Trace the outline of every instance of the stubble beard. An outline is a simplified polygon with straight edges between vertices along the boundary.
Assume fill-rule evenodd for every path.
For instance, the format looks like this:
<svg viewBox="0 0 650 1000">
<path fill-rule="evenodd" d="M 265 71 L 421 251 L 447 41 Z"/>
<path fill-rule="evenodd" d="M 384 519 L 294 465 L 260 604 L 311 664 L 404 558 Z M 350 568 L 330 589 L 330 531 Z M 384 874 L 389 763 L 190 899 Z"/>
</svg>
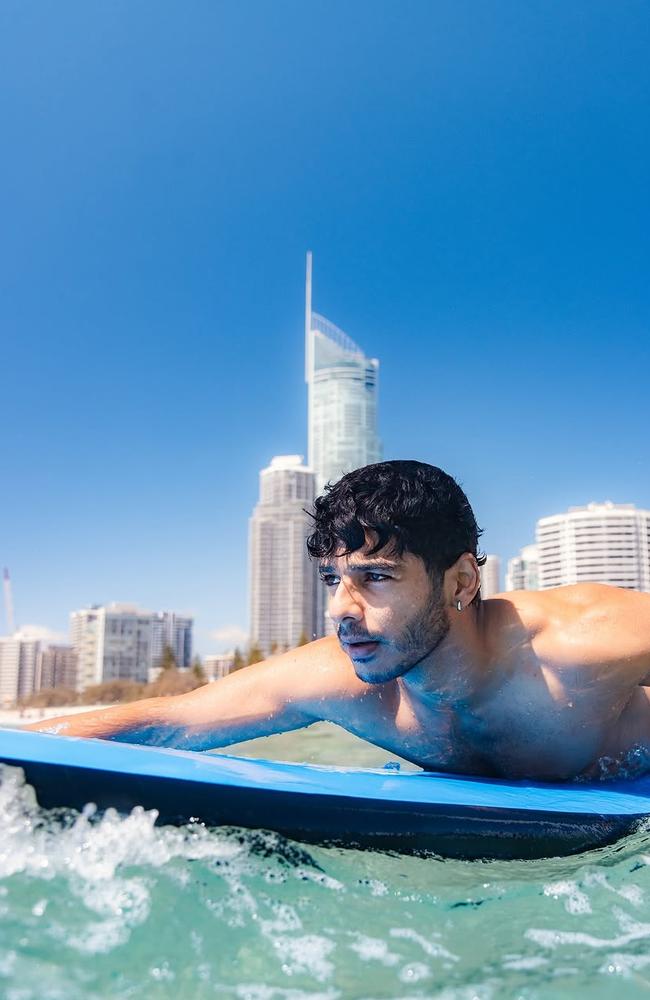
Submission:
<svg viewBox="0 0 650 1000">
<path fill-rule="evenodd" d="M 390 644 L 397 656 L 397 662 L 380 677 L 364 676 L 363 667 L 354 667 L 360 679 L 375 683 L 391 681 L 406 674 L 434 652 L 446 637 L 450 629 L 450 625 L 442 594 L 442 585 L 432 583 L 428 597 L 425 603 Z"/>
</svg>

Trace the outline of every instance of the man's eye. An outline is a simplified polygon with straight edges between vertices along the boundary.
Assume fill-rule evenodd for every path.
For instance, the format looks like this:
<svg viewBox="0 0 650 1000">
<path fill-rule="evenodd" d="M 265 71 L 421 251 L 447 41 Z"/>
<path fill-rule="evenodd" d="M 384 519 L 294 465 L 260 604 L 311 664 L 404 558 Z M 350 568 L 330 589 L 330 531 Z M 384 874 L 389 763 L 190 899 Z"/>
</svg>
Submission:
<svg viewBox="0 0 650 1000">
<path fill-rule="evenodd" d="M 338 578 L 332 574 L 321 574 L 320 577 L 321 581 L 328 587 L 334 586 L 338 584 Z"/>
<path fill-rule="evenodd" d="M 388 575 L 379 573 L 368 573 L 367 578 L 369 582 L 381 582 L 385 580 L 389 580 L 390 578 Z"/>
</svg>

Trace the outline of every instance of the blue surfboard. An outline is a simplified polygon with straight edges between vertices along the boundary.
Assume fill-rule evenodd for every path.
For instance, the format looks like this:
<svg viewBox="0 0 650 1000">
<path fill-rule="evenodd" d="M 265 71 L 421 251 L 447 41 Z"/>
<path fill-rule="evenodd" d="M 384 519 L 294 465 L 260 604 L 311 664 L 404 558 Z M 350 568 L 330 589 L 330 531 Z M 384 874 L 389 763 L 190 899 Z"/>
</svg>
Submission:
<svg viewBox="0 0 650 1000">
<path fill-rule="evenodd" d="M 408 773 L 277 762 L 10 730 L 0 731 L 0 763 L 21 767 L 41 806 L 82 808 L 87 802 L 128 812 L 137 805 L 158 811 L 160 823 L 182 824 L 192 819 L 210 824 L 274 830 L 297 841 L 414 853 L 430 853 L 457 858 L 538 858 L 579 852 L 607 844 L 632 831 L 650 812 L 650 777 L 588 784 L 511 781 L 427 772 Z"/>
</svg>

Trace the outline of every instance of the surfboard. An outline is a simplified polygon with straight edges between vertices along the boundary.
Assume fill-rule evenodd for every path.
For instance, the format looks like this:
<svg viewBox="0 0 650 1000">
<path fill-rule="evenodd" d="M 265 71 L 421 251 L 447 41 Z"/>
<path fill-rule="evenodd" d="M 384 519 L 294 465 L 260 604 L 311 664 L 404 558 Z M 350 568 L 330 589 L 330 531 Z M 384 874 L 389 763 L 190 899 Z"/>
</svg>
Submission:
<svg viewBox="0 0 650 1000">
<path fill-rule="evenodd" d="M 355 769 L 244 758 L 222 754 L 182 751 L 5 729 L 0 732 L 0 763 L 22 768 L 42 808 L 65 807 L 80 809 L 89 802 L 127 812 L 137 805 L 158 811 L 158 823 L 175 824 L 197 821 L 210 825 L 272 830 L 300 842 L 411 853 L 428 853 L 457 858 L 539 858 L 574 853 L 605 845 L 634 830 L 650 813 L 650 777 L 587 784 L 511 781 L 429 772 L 398 773 L 392 770 Z"/>
</svg>

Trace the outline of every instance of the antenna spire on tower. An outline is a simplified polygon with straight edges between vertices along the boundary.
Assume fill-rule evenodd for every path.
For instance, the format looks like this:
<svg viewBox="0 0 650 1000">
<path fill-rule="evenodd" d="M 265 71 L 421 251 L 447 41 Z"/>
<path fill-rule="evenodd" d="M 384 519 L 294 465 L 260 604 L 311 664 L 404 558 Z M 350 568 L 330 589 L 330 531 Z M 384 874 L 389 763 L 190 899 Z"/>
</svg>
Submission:
<svg viewBox="0 0 650 1000">
<path fill-rule="evenodd" d="M 313 351 L 311 330 L 312 322 L 312 252 L 307 250 L 306 259 L 306 277 L 305 300 L 305 380 L 309 383 L 312 376 L 312 351 Z"/>
</svg>

